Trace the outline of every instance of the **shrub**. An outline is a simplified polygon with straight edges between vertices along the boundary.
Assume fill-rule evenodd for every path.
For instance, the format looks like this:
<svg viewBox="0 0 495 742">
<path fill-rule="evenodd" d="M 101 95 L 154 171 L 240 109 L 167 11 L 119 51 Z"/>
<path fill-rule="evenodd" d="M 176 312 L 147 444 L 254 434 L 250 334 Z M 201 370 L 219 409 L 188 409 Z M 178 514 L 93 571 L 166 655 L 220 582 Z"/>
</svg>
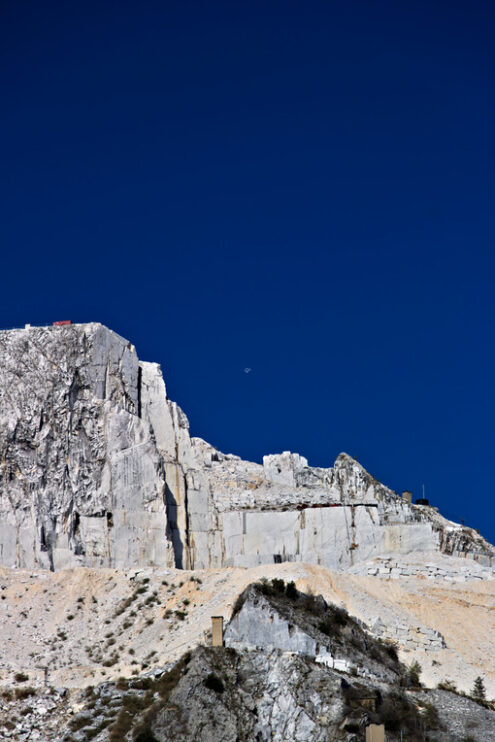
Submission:
<svg viewBox="0 0 495 742">
<path fill-rule="evenodd" d="M 414 728 L 415 724 L 414 712 L 411 706 L 405 696 L 401 694 L 395 694 L 385 699 L 380 709 L 381 722 L 384 723 L 387 731 L 393 732 L 397 732 L 404 728 Z"/>
<path fill-rule="evenodd" d="M 298 592 L 296 587 L 294 581 L 292 581 L 287 583 L 285 591 L 288 598 L 293 601 L 297 600 L 298 596 Z"/>
<path fill-rule="evenodd" d="M 344 729 L 344 730 L 350 733 L 358 733 L 360 732 L 360 728 L 359 724 L 354 722 L 352 722 L 345 724 Z"/>
<path fill-rule="evenodd" d="M 448 679 L 446 679 L 438 683 L 437 688 L 440 690 L 448 691 L 454 693 L 458 693 L 457 688 L 454 682 Z"/>
<path fill-rule="evenodd" d="M 15 673 L 14 678 L 15 681 L 20 683 L 29 680 L 29 676 L 26 674 L 22 672 L 19 672 Z"/>
<path fill-rule="evenodd" d="M 233 617 L 239 613 L 243 606 L 245 601 L 244 593 L 240 593 L 237 597 L 234 603 L 233 608 L 232 617 Z"/>
<path fill-rule="evenodd" d="M 132 681 L 132 689 L 143 690 L 150 690 L 153 684 L 152 678 L 139 678 L 138 680 Z"/>
<path fill-rule="evenodd" d="M 133 737 L 133 742 L 157 742 L 156 738 L 153 734 L 150 727 L 147 724 L 146 726 L 136 731 L 136 733 Z"/>
<path fill-rule="evenodd" d="M 327 619 L 324 620 L 319 622 L 318 627 L 320 631 L 328 636 L 332 636 L 334 632 L 334 626 L 332 622 Z"/>
<path fill-rule="evenodd" d="M 203 683 L 205 687 L 218 693 L 223 693 L 225 689 L 224 684 L 220 678 L 213 673 L 211 673 L 204 679 Z"/>
<path fill-rule="evenodd" d="M 390 658 L 396 662 L 398 661 L 398 653 L 396 645 L 392 643 L 385 643 L 385 645 L 386 651 Z"/>
<path fill-rule="evenodd" d="M 411 685 L 414 686 L 419 687 L 421 684 L 420 680 L 420 676 L 422 671 L 421 665 L 415 660 L 410 666 L 408 670 L 408 678 Z"/>
<path fill-rule="evenodd" d="M 72 719 L 69 723 L 69 726 L 72 731 L 77 731 L 91 724 L 92 719 L 90 715 L 85 714 L 81 714 Z"/>
<path fill-rule="evenodd" d="M 330 610 L 331 614 L 332 614 L 332 618 L 335 624 L 342 627 L 346 625 L 349 619 L 349 615 L 346 609 L 341 607 L 336 606 L 332 606 Z"/>
<path fill-rule="evenodd" d="M 28 698 L 28 697 L 36 695 L 37 692 L 36 689 L 30 686 L 25 687 L 16 689 L 15 694 L 16 699 L 21 700 Z"/>
<path fill-rule="evenodd" d="M 345 609 L 335 606 L 330 606 L 326 612 L 325 616 L 318 624 L 319 630 L 329 636 L 339 632 L 341 628 L 347 624 L 349 617 L 347 612 Z M 315 609 L 313 605 L 313 612 Z"/>
<path fill-rule="evenodd" d="M 110 667 L 114 665 L 118 662 L 119 658 L 118 654 L 115 653 L 102 662 L 103 667 Z"/>
<path fill-rule="evenodd" d="M 422 709 L 422 718 L 425 725 L 427 729 L 434 730 L 439 728 L 440 724 L 439 718 L 437 710 L 435 706 L 429 703 L 423 702 L 419 702 Z"/>
<path fill-rule="evenodd" d="M 478 676 L 474 682 L 473 689 L 471 692 L 471 696 L 474 700 L 479 701 L 486 701 L 486 694 L 484 682 L 481 676 Z"/>
<path fill-rule="evenodd" d="M 276 593 L 283 594 L 285 591 L 285 584 L 283 580 L 281 579 L 275 578 L 273 579 L 272 580 L 272 586 Z"/>
</svg>

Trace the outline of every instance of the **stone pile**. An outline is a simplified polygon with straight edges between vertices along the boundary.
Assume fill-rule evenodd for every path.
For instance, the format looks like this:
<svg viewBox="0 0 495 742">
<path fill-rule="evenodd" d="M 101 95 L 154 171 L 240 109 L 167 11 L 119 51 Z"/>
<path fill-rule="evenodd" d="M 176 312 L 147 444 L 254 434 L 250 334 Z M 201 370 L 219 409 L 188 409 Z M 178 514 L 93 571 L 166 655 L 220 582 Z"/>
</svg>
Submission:
<svg viewBox="0 0 495 742">
<path fill-rule="evenodd" d="M 402 560 L 395 555 L 389 556 L 377 557 L 370 561 L 356 565 L 347 571 L 352 574 L 375 577 L 386 580 L 413 577 L 450 582 L 465 582 L 475 580 L 495 580 L 495 570 L 485 567 L 470 559 L 443 558 L 434 562 L 423 560 L 417 562 Z"/>
<path fill-rule="evenodd" d="M 68 708 L 65 701 L 66 691 L 53 688 L 41 689 L 36 690 L 23 684 L 19 684 L 14 688 L 2 691 L 0 698 L 0 740 L 11 740 L 17 742 L 25 742 L 30 741 L 45 742 L 59 740 L 61 723 L 65 723 Z"/>
<path fill-rule="evenodd" d="M 378 618 L 372 625 L 371 630 L 374 635 L 396 642 L 403 648 L 410 650 L 414 650 L 419 649 L 427 651 L 433 651 L 443 649 L 447 646 L 444 638 L 441 633 L 431 628 L 421 624 L 402 623 L 390 624 L 386 625 Z"/>
</svg>

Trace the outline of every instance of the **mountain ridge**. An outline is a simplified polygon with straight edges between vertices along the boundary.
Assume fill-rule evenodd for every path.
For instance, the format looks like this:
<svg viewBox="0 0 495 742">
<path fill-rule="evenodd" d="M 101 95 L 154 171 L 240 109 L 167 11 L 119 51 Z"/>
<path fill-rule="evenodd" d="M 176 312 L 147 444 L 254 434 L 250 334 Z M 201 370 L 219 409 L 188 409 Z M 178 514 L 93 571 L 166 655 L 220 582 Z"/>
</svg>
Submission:
<svg viewBox="0 0 495 742">
<path fill-rule="evenodd" d="M 490 568 L 495 564 L 495 548 L 473 530 L 445 519 L 432 507 L 411 504 L 371 476 L 355 459 L 341 452 L 332 468 L 310 467 L 304 457 L 289 452 L 264 456 L 262 464 L 245 461 L 232 454 L 224 454 L 202 439 L 190 436 L 187 416 L 168 396 L 159 364 L 139 361 L 133 344 L 97 322 L 76 325 L 0 331 L 0 563 L 12 567 L 56 569 L 77 566 L 99 567 L 166 566 L 195 569 L 302 561 L 344 570 L 384 554 L 434 552 L 471 558 Z"/>
</svg>

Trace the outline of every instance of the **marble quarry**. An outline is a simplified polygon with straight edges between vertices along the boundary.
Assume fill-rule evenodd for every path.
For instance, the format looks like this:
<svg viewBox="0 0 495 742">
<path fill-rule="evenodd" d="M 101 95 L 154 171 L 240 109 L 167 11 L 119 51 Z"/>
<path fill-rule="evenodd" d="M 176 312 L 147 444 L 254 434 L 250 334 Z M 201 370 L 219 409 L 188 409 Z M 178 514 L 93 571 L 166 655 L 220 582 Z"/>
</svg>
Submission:
<svg viewBox="0 0 495 742">
<path fill-rule="evenodd" d="M 495 563 L 495 549 L 473 530 L 446 520 L 433 507 L 414 505 L 374 479 L 358 462 L 342 452 L 331 468 L 312 468 L 304 457 L 289 452 L 265 456 L 262 464 L 244 461 L 234 455 L 222 453 L 204 441 L 190 436 L 188 419 L 178 405 L 169 399 L 159 365 L 140 361 L 132 344 L 99 323 L 76 324 L 0 331 L 0 564 L 11 567 L 58 569 L 80 565 L 92 567 L 175 566 L 186 569 L 246 566 L 299 560 L 344 571 L 379 557 L 426 552 L 466 557 L 490 569 Z"/>
</svg>

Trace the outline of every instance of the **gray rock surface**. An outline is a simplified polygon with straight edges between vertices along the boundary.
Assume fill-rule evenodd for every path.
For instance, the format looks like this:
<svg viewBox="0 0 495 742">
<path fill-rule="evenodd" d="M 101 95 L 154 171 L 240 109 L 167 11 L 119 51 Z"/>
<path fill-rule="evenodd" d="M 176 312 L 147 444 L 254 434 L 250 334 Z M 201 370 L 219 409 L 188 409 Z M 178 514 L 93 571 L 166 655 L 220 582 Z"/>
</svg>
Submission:
<svg viewBox="0 0 495 742">
<path fill-rule="evenodd" d="M 311 656 L 327 667 L 348 673 L 352 670 L 354 675 L 385 682 L 394 682 L 398 676 L 397 663 L 383 649 L 381 642 L 374 642 L 371 636 L 366 634 L 361 625 L 344 610 L 328 606 L 322 597 L 315 598 L 295 591 L 291 598 L 267 585 L 254 584 L 249 586 L 238 599 L 241 606 L 234 613 L 225 631 L 224 638 L 225 646 L 240 650 L 277 650 Z"/>
<path fill-rule="evenodd" d="M 58 568 L 83 564 L 90 566 L 129 566 L 144 563 L 160 565 L 173 563 L 173 553 L 166 535 L 165 474 L 150 425 L 140 417 L 140 366 L 133 346 L 98 323 L 66 327 L 33 328 L 0 333 L 0 562 L 8 566 Z"/>
<path fill-rule="evenodd" d="M 200 647 L 158 679 L 141 678 L 124 685 L 106 684 L 94 689 L 83 707 L 70 722 L 70 731 L 61 737 L 62 742 L 84 742 L 89 739 L 105 742 L 109 740 L 155 740 L 159 742 L 219 742 L 294 742 L 326 742 L 330 740 L 345 742 L 362 742 L 368 723 L 385 723 L 387 742 L 429 739 L 438 742 L 464 742 L 468 739 L 484 742 L 495 740 L 495 714 L 472 701 L 447 692 L 405 690 L 390 684 L 357 679 L 320 665 L 309 657 L 272 650 L 264 652 Z"/>
<path fill-rule="evenodd" d="M 68 326 L 31 328 L 0 332 L 0 564 L 15 567 L 58 569 L 76 565 L 120 567 L 174 565 L 188 569 L 303 561 L 343 570 L 381 555 L 440 552 L 456 556 L 471 556 L 488 568 L 494 564 L 495 550 L 473 531 L 446 520 L 432 508 L 411 505 L 376 480 L 354 459 L 342 453 L 331 468 L 311 468 L 304 457 L 289 452 L 265 457 L 262 465 L 221 453 L 201 439 L 190 436 L 188 420 L 177 404 L 168 399 L 159 365 L 139 361 L 133 345 L 98 323 Z"/>
</svg>

